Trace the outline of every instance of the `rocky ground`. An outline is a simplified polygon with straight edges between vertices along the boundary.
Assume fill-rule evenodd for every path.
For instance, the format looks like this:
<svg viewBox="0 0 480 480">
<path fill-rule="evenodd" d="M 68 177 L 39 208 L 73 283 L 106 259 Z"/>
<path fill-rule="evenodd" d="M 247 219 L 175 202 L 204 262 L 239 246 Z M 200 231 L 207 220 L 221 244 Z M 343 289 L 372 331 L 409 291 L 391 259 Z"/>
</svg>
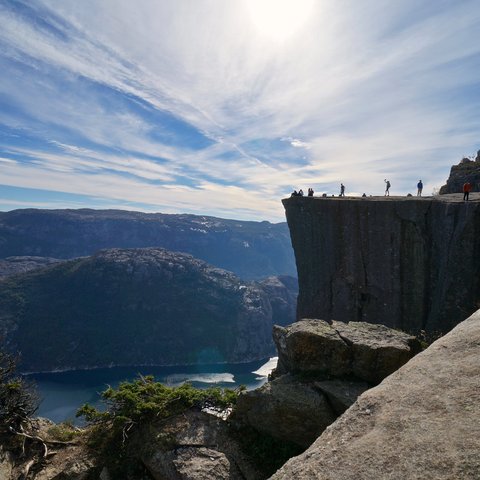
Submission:
<svg viewBox="0 0 480 480">
<path fill-rule="evenodd" d="M 277 370 L 273 372 L 273 379 L 260 388 L 240 396 L 231 419 L 235 423 L 248 425 L 261 432 L 282 440 L 293 442 L 302 447 L 307 447 L 340 415 L 351 406 L 358 396 L 402 366 L 420 350 L 419 342 L 413 337 L 380 325 L 353 322 L 348 325 L 338 321 L 331 324 L 321 320 L 305 319 L 284 328 L 275 326 L 274 337 L 279 357 Z"/>
<path fill-rule="evenodd" d="M 341 480 L 367 480 L 383 478 L 393 480 L 415 479 L 430 480 L 478 480 L 480 470 L 480 452 L 479 448 L 480 428 L 480 310 L 379 384 L 362 394 L 349 410 L 325 431 L 305 453 L 291 460 L 273 476 L 271 480 Z"/>
<path fill-rule="evenodd" d="M 272 474 L 287 457 L 302 451 L 308 446 L 367 389 L 404 363 L 416 353 L 418 346 L 412 337 L 377 325 L 343 324 L 336 322 L 333 326 L 321 320 L 305 320 L 284 328 L 276 327 L 275 336 L 280 358 L 279 368 L 275 374 L 275 378 L 259 389 L 241 394 L 232 414 L 226 419 L 204 411 L 192 410 L 155 422 L 150 422 L 135 429 L 135 433 L 127 434 L 131 458 L 132 472 L 121 477 L 129 480 L 261 480 Z M 112 460 L 101 456 L 88 439 L 92 429 L 72 432 L 72 427 L 59 426 L 44 420 L 35 420 L 28 432 L 31 438 L 26 440 L 26 448 L 22 449 L 23 437 L 10 437 L 9 441 L 0 439 L 0 479 L 5 480 L 16 480 L 29 468 L 31 478 L 46 480 L 111 480 L 118 477 L 107 466 Z"/>
</svg>

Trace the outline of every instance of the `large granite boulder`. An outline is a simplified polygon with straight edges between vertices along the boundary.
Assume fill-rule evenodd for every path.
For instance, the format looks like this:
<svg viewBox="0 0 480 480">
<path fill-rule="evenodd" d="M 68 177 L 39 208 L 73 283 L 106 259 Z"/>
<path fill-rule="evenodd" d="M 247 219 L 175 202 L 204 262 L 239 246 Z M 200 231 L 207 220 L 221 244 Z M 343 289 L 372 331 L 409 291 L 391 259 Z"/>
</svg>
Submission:
<svg viewBox="0 0 480 480">
<path fill-rule="evenodd" d="M 478 480 L 480 470 L 480 451 L 479 447 L 480 429 L 480 311 L 477 312 L 385 380 L 380 385 L 365 392 L 350 409 L 325 431 L 305 453 L 290 460 L 273 476 L 271 480 L 368 480 L 380 478 L 395 480 L 413 479 L 432 480 Z"/>
<path fill-rule="evenodd" d="M 265 433 L 277 439 L 292 442 L 303 447 L 309 446 L 319 435 L 322 431 L 336 419 L 337 415 L 331 406 L 327 397 L 311 383 L 303 381 L 299 378 L 287 374 L 268 383 L 257 389 L 240 396 L 237 401 L 236 407 L 231 417 L 232 422 L 250 425 L 260 432 Z"/>
<path fill-rule="evenodd" d="M 345 376 L 351 372 L 350 362 L 351 358 L 351 349 L 331 325 L 324 321 L 311 319 L 304 319 L 286 327 L 274 326 L 273 335 L 278 354 L 278 365 L 275 374 L 276 376 L 289 372 L 295 373 L 304 372 L 312 372 L 326 375 Z"/>
<path fill-rule="evenodd" d="M 419 344 L 415 337 L 378 325 L 355 322 L 348 324 L 334 321 L 330 324 L 321 320 L 305 319 L 285 327 L 275 326 L 273 333 L 279 356 L 279 362 L 270 382 L 260 388 L 240 395 L 231 418 L 232 422 L 249 426 L 276 439 L 291 441 L 302 447 L 308 446 L 321 432 L 354 403 L 358 396 L 403 365 L 419 351 Z"/>
<path fill-rule="evenodd" d="M 376 384 L 399 368 L 420 351 L 420 344 L 415 337 L 380 325 L 358 322 L 345 323 L 334 321 L 330 324 L 322 320 L 305 319 L 286 327 L 275 326 L 273 334 L 279 357 L 276 375 L 288 372 L 296 373 L 308 372 L 327 377 L 343 377 L 352 376 L 357 379 Z"/>
</svg>

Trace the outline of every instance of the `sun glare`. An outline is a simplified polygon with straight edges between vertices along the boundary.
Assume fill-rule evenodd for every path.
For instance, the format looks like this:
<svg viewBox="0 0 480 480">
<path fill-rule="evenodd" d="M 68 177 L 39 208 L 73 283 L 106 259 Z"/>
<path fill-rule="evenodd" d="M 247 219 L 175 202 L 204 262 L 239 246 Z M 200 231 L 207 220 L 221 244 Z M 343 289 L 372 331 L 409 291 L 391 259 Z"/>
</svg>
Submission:
<svg viewBox="0 0 480 480">
<path fill-rule="evenodd" d="M 274 40 L 279 41 L 285 40 L 294 34 L 308 19 L 314 4 L 314 0 L 247 0 L 249 11 L 252 21 L 260 33 Z"/>
</svg>

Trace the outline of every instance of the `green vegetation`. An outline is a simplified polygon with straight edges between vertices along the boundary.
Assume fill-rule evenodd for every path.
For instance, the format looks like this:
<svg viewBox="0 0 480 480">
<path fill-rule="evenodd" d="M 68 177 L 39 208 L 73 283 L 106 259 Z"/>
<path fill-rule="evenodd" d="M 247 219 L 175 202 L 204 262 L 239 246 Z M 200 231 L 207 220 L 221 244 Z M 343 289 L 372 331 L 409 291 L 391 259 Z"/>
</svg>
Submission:
<svg viewBox="0 0 480 480">
<path fill-rule="evenodd" d="M 10 354 L 0 351 L 0 429 L 8 430 L 12 429 L 16 431 L 21 428 L 22 424 L 28 420 L 30 416 L 34 414 L 38 407 L 39 403 L 39 398 L 33 385 L 16 373 L 17 358 Z"/>
<path fill-rule="evenodd" d="M 428 332 L 424 330 L 421 330 L 420 332 L 416 334 L 416 337 L 420 344 L 422 350 L 425 350 L 427 348 L 434 342 L 443 336 L 443 333 L 439 332 L 440 331 Z"/>
<path fill-rule="evenodd" d="M 150 376 L 140 376 L 135 381 L 121 383 L 117 389 L 109 388 L 102 393 L 102 398 L 107 407 L 105 411 L 101 411 L 88 404 L 83 405 L 76 414 L 85 418 L 92 427 L 89 443 L 100 455 L 103 463 L 107 465 L 115 478 L 127 478 L 129 474 L 138 474 L 144 470 L 139 458 L 146 447 L 135 438 L 135 432 L 141 429 L 144 438 L 153 422 L 157 423 L 184 412 L 189 409 L 201 409 L 208 408 L 221 412 L 233 406 L 240 390 L 233 390 L 214 388 L 203 390 L 197 389 L 188 384 L 184 384 L 178 387 L 169 387 L 157 382 Z M 168 448 L 171 441 L 166 433 L 157 437 L 157 441 Z"/>
<path fill-rule="evenodd" d="M 72 422 L 67 421 L 54 425 L 48 429 L 48 435 L 51 439 L 62 442 L 69 442 L 73 440 L 82 435 L 83 432 L 74 426 Z"/>
</svg>

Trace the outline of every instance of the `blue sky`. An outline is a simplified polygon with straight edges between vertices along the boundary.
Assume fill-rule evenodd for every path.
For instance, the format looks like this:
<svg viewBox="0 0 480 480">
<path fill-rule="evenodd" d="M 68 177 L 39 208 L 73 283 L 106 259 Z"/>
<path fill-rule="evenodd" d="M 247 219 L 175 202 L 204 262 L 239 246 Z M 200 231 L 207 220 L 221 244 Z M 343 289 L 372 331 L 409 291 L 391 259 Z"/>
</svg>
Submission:
<svg viewBox="0 0 480 480">
<path fill-rule="evenodd" d="M 480 149 L 480 5 L 479 1 L 415 0 L 205 0 L 0 0 L 0 210 L 19 208 L 116 208 L 173 213 L 192 213 L 242 219 L 283 221 L 284 215 L 280 200 L 294 189 L 313 187 L 317 193 L 337 193 L 342 181 L 350 194 L 383 194 L 384 178 L 390 178 L 392 195 L 413 192 L 420 177 L 428 194 L 445 183 L 451 165 Z"/>
</svg>

